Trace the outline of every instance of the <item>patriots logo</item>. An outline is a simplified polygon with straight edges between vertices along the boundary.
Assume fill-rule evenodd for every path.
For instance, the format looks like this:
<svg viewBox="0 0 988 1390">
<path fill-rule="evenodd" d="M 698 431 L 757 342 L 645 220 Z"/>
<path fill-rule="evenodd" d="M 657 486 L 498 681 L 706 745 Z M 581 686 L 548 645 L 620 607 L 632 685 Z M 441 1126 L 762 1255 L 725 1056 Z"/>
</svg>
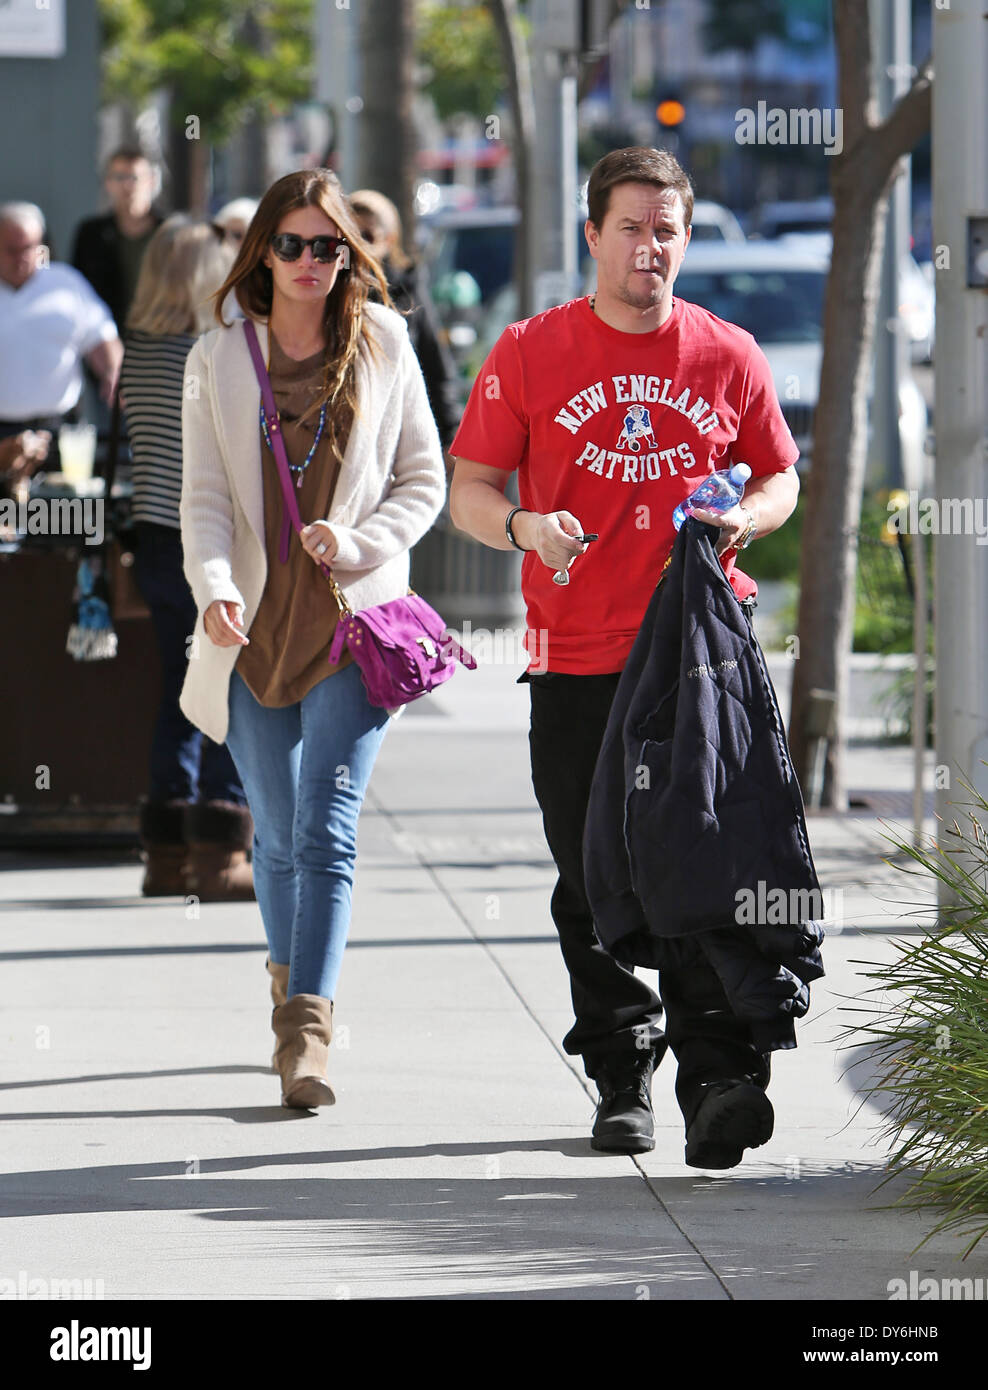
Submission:
<svg viewBox="0 0 988 1390">
<path fill-rule="evenodd" d="M 644 405 L 631 405 L 628 409 L 624 417 L 622 430 L 616 445 L 617 449 L 627 448 L 636 453 L 640 450 L 643 439 L 652 450 L 658 447 L 654 436 L 649 409 Z"/>
</svg>

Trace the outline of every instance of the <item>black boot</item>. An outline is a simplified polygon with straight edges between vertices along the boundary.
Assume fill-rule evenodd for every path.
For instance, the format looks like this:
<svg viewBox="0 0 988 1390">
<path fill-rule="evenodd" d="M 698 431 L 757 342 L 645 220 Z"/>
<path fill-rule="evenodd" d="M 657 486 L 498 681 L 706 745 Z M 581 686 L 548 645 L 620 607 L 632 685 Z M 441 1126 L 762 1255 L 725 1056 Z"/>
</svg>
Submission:
<svg viewBox="0 0 988 1390">
<path fill-rule="evenodd" d="M 760 1147 L 771 1138 L 774 1127 L 774 1111 L 764 1089 L 748 1081 L 722 1081 L 709 1083 L 703 1087 L 686 1130 L 685 1163 L 690 1166 L 711 1170 L 732 1168 L 741 1162 L 744 1149 Z"/>
<path fill-rule="evenodd" d="M 142 896 L 184 896 L 187 892 L 188 849 L 184 837 L 183 826 L 188 803 L 178 800 L 162 802 L 142 801 L 139 810 L 139 833 L 145 870 L 141 890 Z"/>
<path fill-rule="evenodd" d="M 654 1149 L 654 1123 L 650 1094 L 651 1078 L 658 1060 L 654 1047 L 631 1055 L 622 1055 L 600 1062 L 590 1074 L 600 1093 L 590 1144 L 592 1149 L 603 1152 L 629 1154 L 645 1152 Z"/>
<path fill-rule="evenodd" d="M 215 801 L 191 805 L 185 815 L 185 832 L 189 850 L 188 875 L 188 893 L 196 896 L 203 902 L 254 901 L 252 865 L 247 861 L 247 852 L 252 843 L 253 823 L 248 807 L 225 802 Z"/>
</svg>

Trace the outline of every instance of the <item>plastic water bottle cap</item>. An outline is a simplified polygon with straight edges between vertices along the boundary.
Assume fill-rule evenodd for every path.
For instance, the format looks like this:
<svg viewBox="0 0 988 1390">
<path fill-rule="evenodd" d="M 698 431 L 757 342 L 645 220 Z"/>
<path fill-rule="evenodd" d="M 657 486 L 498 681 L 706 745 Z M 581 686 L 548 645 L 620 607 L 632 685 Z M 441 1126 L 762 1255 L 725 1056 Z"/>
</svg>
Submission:
<svg viewBox="0 0 988 1390">
<path fill-rule="evenodd" d="M 751 467 L 744 463 L 738 463 L 731 468 L 729 474 L 730 480 L 736 484 L 747 482 L 751 475 Z"/>
</svg>

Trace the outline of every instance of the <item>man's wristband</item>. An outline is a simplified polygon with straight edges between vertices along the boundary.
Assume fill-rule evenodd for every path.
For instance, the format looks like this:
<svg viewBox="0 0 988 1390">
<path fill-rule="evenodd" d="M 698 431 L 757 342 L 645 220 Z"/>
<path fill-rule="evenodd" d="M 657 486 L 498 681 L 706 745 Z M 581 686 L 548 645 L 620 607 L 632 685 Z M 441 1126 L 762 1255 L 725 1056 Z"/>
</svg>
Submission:
<svg viewBox="0 0 988 1390">
<path fill-rule="evenodd" d="M 517 541 L 513 533 L 512 526 L 512 520 L 517 513 L 529 510 L 518 506 L 511 509 L 507 515 L 505 521 L 505 529 L 506 537 L 514 548 L 522 551 L 526 550 Z"/>
</svg>

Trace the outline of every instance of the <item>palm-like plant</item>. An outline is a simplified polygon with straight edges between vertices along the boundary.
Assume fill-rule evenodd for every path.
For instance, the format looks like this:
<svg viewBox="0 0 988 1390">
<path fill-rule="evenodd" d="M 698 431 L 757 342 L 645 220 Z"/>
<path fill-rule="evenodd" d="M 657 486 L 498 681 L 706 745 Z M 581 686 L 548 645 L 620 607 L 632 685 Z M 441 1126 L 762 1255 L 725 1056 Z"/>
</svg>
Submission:
<svg viewBox="0 0 988 1390">
<path fill-rule="evenodd" d="M 876 1077 L 865 1091 L 881 1103 L 886 1115 L 885 1133 L 894 1145 L 885 1182 L 901 1174 L 911 1180 L 898 1204 L 914 1209 L 936 1207 L 945 1213 L 920 1244 L 942 1230 L 964 1228 L 971 1237 L 963 1252 L 965 1258 L 988 1232 L 988 836 L 988 802 L 968 783 L 963 784 L 973 798 L 962 820 L 944 828 L 941 840 L 917 847 L 889 833 L 885 836 L 907 860 L 903 871 L 935 876 L 949 891 L 938 922 L 919 943 L 895 942 L 897 957 L 891 964 L 866 963 L 865 977 L 876 982 L 864 994 L 882 996 L 877 1003 L 849 1010 L 866 1016 L 846 1029 L 845 1037 L 858 1043 L 866 1037 Z"/>
</svg>

